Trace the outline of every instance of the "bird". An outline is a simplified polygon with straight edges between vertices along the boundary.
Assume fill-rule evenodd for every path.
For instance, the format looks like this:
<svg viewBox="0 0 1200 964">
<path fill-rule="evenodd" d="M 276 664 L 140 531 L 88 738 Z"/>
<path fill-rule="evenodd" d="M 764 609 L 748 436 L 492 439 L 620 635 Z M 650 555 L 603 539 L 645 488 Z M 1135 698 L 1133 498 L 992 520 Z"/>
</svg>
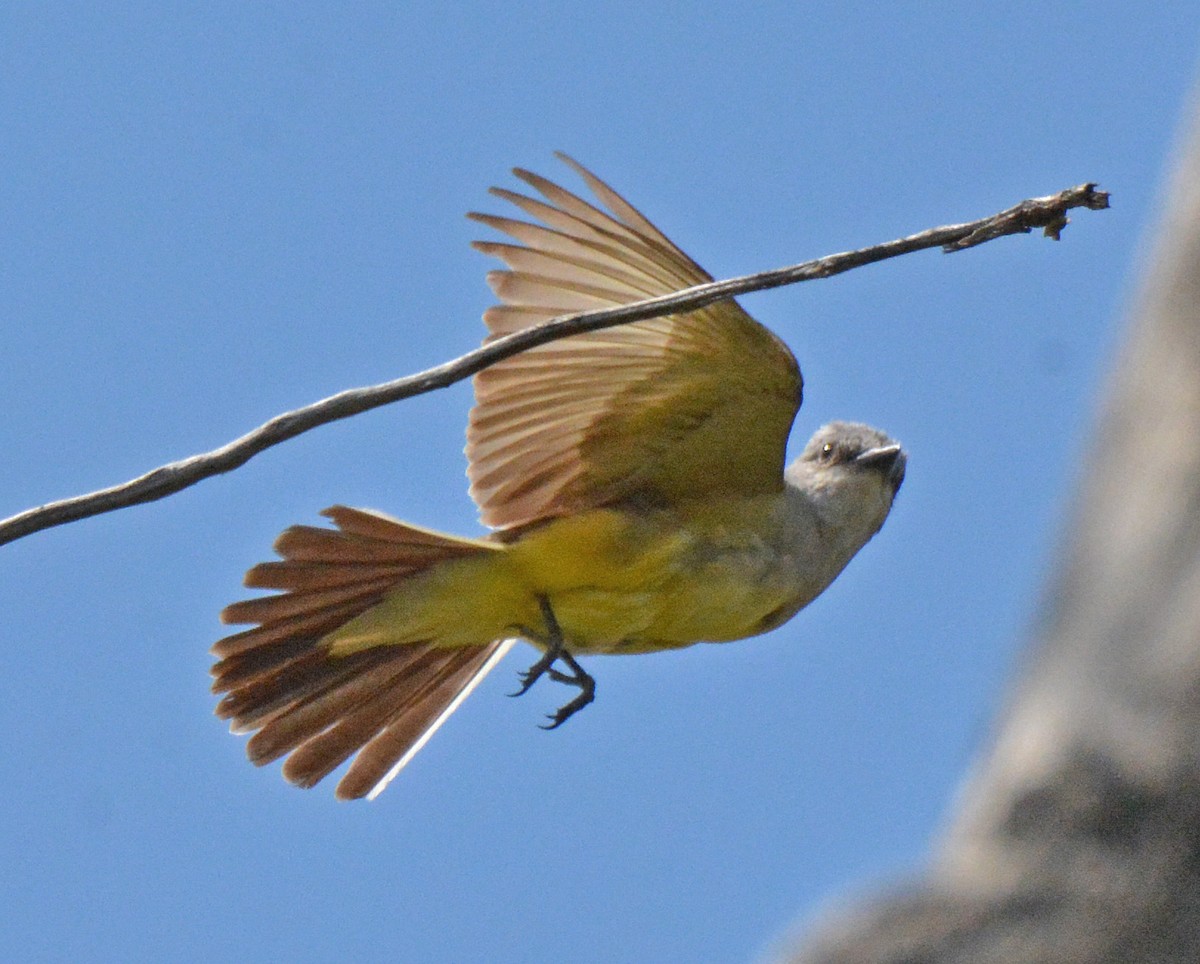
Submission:
<svg viewBox="0 0 1200 964">
<path fill-rule="evenodd" d="M 337 505 L 323 511 L 334 527 L 295 525 L 273 543 L 279 558 L 250 568 L 243 584 L 275 592 L 236 602 L 221 611 L 223 623 L 251 626 L 214 643 L 213 691 L 220 696 L 215 712 L 236 733 L 251 733 L 246 752 L 256 766 L 283 758 L 282 773 L 294 785 L 312 787 L 352 758 L 334 793 L 340 800 L 377 796 L 518 640 L 533 644 L 540 656 L 519 679 L 521 694 L 545 677 L 576 691 L 546 724 L 556 728 L 595 698 L 595 679 L 576 658 L 599 654 L 631 655 L 744 639 L 779 627 L 820 594 L 882 526 L 904 479 L 907 457 L 900 443 L 866 424 L 838 421 L 819 427 L 796 460 L 785 466 L 785 447 L 804 392 L 800 366 L 785 343 L 730 298 L 703 308 L 554 340 L 477 372 L 465 446 L 470 491 L 487 534 L 462 538 L 409 524 L 380 512 Z M 711 277 L 616 191 L 576 160 L 559 153 L 595 198 L 590 201 L 525 168 L 512 171 L 530 193 L 492 187 L 490 193 L 516 208 L 511 217 L 472 212 L 468 216 L 502 236 L 472 246 L 506 265 L 486 277 L 499 302 L 483 315 L 491 339 L 564 315 L 625 304 L 709 282 Z"/>
</svg>

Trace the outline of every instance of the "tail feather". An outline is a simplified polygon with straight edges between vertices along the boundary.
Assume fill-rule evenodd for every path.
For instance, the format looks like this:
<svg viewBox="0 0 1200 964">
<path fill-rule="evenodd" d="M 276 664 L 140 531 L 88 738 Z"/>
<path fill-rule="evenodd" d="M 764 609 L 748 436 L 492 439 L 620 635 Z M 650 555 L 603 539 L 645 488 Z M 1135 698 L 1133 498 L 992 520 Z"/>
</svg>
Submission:
<svg viewBox="0 0 1200 964">
<path fill-rule="evenodd" d="M 212 669 L 215 678 L 211 690 L 218 694 L 224 693 L 232 706 L 232 698 L 257 698 L 257 692 L 247 692 L 248 685 L 254 683 L 278 686 L 288 681 L 286 677 L 307 664 L 327 662 L 319 644 L 319 636 L 302 635 L 268 644 L 223 658 Z M 222 716 L 226 704 L 223 700 L 218 709 Z"/>
<path fill-rule="evenodd" d="M 324 511 L 338 529 L 296 526 L 284 531 L 274 545 L 283 560 L 259 564 L 246 573 L 247 586 L 283 590 L 278 594 L 234 603 L 221 614 L 224 622 L 256 624 L 214 644 L 213 692 L 224 694 L 215 711 L 237 732 L 255 732 L 246 748 L 252 762 L 261 765 L 288 755 L 282 771 L 289 781 L 307 787 L 317 783 L 353 755 L 358 754 L 336 789 L 340 799 L 378 794 L 512 645 L 500 640 L 459 648 L 438 647 L 435 642 L 382 645 L 335 657 L 324 639 L 334 630 L 377 605 L 404 580 L 441 561 L 498 550 L 497 545 L 479 540 L 462 540 L 407 525 L 375 513 L 338 506 Z"/>
<path fill-rule="evenodd" d="M 376 677 L 369 696 L 356 695 L 352 708 L 342 714 L 337 722 L 302 740 L 284 764 L 284 776 L 301 786 L 314 785 L 366 744 L 383 733 L 395 717 L 418 713 L 433 682 L 430 676 L 439 677 L 445 672 L 456 652 L 447 650 L 430 654 L 431 664 L 420 678 L 420 683 L 414 688 L 409 674 L 392 666 L 379 667 L 372 675 Z"/>
<path fill-rule="evenodd" d="M 379 662 L 394 658 L 411 648 L 377 647 L 342 657 L 331 658 L 316 640 L 302 639 L 288 644 L 253 652 L 237 659 L 224 660 L 219 686 L 214 682 L 214 691 L 226 693 L 215 710 L 219 717 L 232 719 L 237 732 L 248 732 L 266 725 L 270 719 L 289 707 L 298 708 L 303 700 L 317 696 L 345 680 L 366 673 Z"/>
<path fill-rule="evenodd" d="M 310 692 L 290 706 L 287 713 L 276 713 L 266 720 L 247 746 L 247 755 L 257 764 L 269 762 L 296 749 L 309 740 L 333 729 L 344 728 L 350 719 L 361 713 L 379 697 L 387 696 L 394 683 L 407 685 L 405 707 L 417 701 L 429 675 L 440 669 L 436 664 L 431 666 L 425 647 L 406 646 L 397 653 L 381 648 L 346 657 L 342 660 L 358 660 L 352 674 L 339 673 L 335 678 L 320 672 L 311 677 Z M 435 654 L 442 660 L 448 659 L 454 651 L 444 650 Z M 327 685 L 321 686 L 315 681 L 323 676 Z"/>
<path fill-rule="evenodd" d="M 361 597 L 357 600 L 273 620 L 255 628 L 230 635 L 214 644 L 210 652 L 220 657 L 233 657 L 278 642 L 284 642 L 301 637 L 320 637 L 380 602 L 387 593 L 379 592 L 373 595 Z"/>
<path fill-rule="evenodd" d="M 228 624 L 268 624 L 301 616 L 316 611 L 326 611 L 340 605 L 357 603 L 366 598 L 378 597 L 397 584 L 397 575 L 367 580 L 334 588 L 309 589 L 296 589 L 280 595 L 259 597 L 231 604 L 222 611 L 222 621 Z"/>
<path fill-rule="evenodd" d="M 398 579 L 412 571 L 411 567 L 384 564 L 372 565 L 366 563 L 343 566 L 336 566 L 331 564 L 288 561 L 272 561 L 258 564 L 251 568 L 244 577 L 244 584 L 249 588 L 284 589 L 296 592 L 305 592 L 336 588 L 370 579 Z"/>
<path fill-rule="evenodd" d="M 363 538 L 374 539 L 384 542 L 411 547 L 421 545 L 436 549 L 442 556 L 447 553 L 465 555 L 482 548 L 486 550 L 492 548 L 486 541 L 452 537 L 436 531 L 401 522 L 378 512 L 370 512 L 339 505 L 324 510 L 321 514 L 333 521 L 343 533 Z M 329 532 L 318 528 L 317 532 Z"/>
<path fill-rule="evenodd" d="M 397 544 L 374 538 L 339 532 L 335 530 L 299 525 L 286 530 L 275 540 L 274 549 L 285 558 L 299 561 L 341 564 L 360 564 L 364 562 L 396 562 Z M 446 553 L 421 542 L 401 543 L 405 551 L 405 558 L 415 570 L 426 559 L 446 558 Z"/>
<path fill-rule="evenodd" d="M 483 659 L 482 665 L 474 661 L 451 669 L 411 713 L 396 716 L 378 736 L 363 748 L 339 785 L 337 793 L 343 798 L 375 797 L 385 788 L 512 646 L 516 640 L 509 639 L 492 644 L 479 654 Z"/>
</svg>

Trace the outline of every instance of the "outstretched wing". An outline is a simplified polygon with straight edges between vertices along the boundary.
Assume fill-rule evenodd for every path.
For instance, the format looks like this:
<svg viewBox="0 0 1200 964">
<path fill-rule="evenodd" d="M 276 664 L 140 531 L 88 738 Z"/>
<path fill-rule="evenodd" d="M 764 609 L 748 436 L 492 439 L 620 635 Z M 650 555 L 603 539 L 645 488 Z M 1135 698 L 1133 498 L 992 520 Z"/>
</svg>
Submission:
<svg viewBox="0 0 1200 964">
<path fill-rule="evenodd" d="M 474 377 L 476 404 L 470 415 L 467 450 L 472 494 L 487 525 L 502 529 L 617 502 L 674 503 L 715 493 L 751 495 L 781 490 L 786 439 L 801 399 L 802 380 L 797 363 L 785 344 L 731 300 L 685 314 L 666 316 L 554 341 L 492 366 Z M 607 212 L 528 170 L 513 172 L 542 195 L 543 200 L 496 188 L 491 191 L 540 223 L 475 213 L 469 215 L 520 243 L 476 242 L 475 247 L 502 260 L 510 270 L 489 272 L 488 280 L 501 302 L 483 315 L 491 336 L 503 335 L 564 314 L 621 305 L 713 280 L 624 199 L 572 159 L 558 155 L 582 177 Z"/>
</svg>

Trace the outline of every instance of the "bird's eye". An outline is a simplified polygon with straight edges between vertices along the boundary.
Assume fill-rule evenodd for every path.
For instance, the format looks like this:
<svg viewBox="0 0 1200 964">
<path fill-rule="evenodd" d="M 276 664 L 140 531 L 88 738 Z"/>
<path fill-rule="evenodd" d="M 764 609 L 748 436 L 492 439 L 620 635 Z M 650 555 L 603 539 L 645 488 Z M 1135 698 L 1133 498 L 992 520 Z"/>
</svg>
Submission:
<svg viewBox="0 0 1200 964">
<path fill-rule="evenodd" d="M 832 459 L 835 451 L 835 446 L 831 443 L 827 442 L 822 446 L 820 458 L 824 461 L 828 461 Z"/>
</svg>

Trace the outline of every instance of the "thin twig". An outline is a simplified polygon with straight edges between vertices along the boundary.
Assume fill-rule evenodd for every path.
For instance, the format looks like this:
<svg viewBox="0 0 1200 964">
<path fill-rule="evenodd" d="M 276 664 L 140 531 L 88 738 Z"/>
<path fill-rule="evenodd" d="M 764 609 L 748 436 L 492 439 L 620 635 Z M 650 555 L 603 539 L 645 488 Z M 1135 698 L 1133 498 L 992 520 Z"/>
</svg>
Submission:
<svg viewBox="0 0 1200 964">
<path fill-rule="evenodd" d="M 565 316 L 497 339 L 465 355 L 425 371 L 373 386 L 348 390 L 274 418 L 249 433 L 217 449 L 159 467 L 123 484 L 29 509 L 0 522 L 0 545 L 48 528 L 133 505 L 161 499 L 209 477 L 236 469 L 260 452 L 318 426 L 458 382 L 503 359 L 559 338 L 658 316 L 696 309 L 733 296 L 835 275 L 854 268 L 912 252 L 940 246 L 949 253 L 1004 236 L 1042 228 L 1045 235 L 1057 240 L 1071 208 L 1082 207 L 1097 210 L 1108 207 L 1108 194 L 1088 183 L 1048 196 L 1026 200 L 1004 211 L 973 222 L 934 228 L 914 235 L 855 251 L 840 253 L 776 270 L 696 286 L 672 294 L 613 308 Z"/>
</svg>

